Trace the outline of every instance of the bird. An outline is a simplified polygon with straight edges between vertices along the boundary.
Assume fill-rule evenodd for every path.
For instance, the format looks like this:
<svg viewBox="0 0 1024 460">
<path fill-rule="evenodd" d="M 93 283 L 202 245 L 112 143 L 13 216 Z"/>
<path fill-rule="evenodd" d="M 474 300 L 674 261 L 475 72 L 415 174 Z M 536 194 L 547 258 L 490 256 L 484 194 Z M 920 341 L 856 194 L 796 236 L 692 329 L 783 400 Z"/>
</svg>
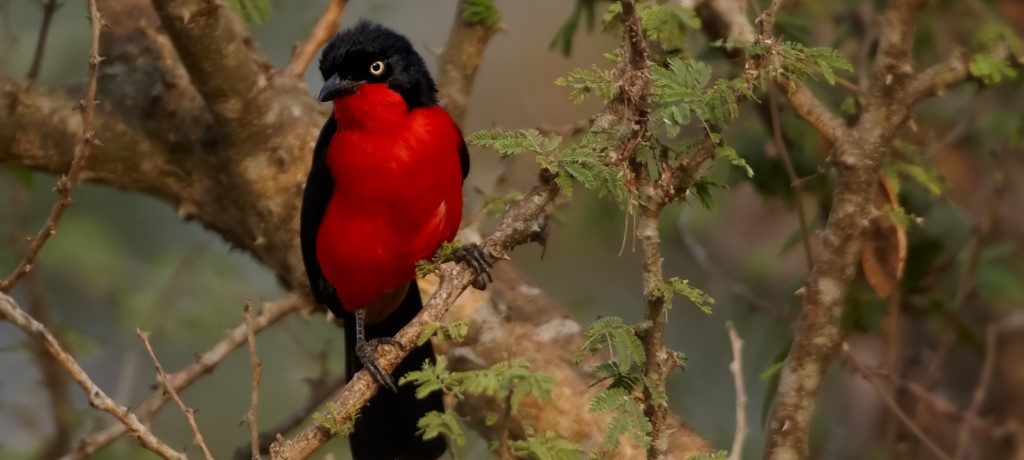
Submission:
<svg viewBox="0 0 1024 460">
<path fill-rule="evenodd" d="M 443 439 L 423 440 L 417 433 L 417 421 L 430 411 L 444 411 L 442 396 L 438 391 L 420 400 L 411 386 L 396 387 L 392 376 L 379 367 L 377 349 L 382 346 L 403 347 L 392 337 L 422 309 L 423 302 L 416 284 L 415 262 L 431 258 L 442 245 L 453 240 L 460 226 L 463 205 L 462 185 L 469 171 L 469 154 L 459 126 L 438 103 L 437 87 L 423 60 L 406 37 L 380 24 L 364 20 L 332 37 L 322 51 L 318 67 L 324 80 L 318 99 L 333 106 L 315 145 L 300 212 L 300 247 L 313 298 L 342 320 L 345 334 L 346 373 L 349 379 L 364 367 L 382 388 L 356 418 L 349 440 L 353 458 L 358 460 L 437 459 L 448 447 Z M 477 244 L 462 244 L 455 252 L 454 259 L 474 270 L 473 286 L 483 288 L 491 279 L 492 258 Z M 417 369 L 436 356 L 429 341 L 411 350 L 394 371 L 396 376 Z"/>
</svg>

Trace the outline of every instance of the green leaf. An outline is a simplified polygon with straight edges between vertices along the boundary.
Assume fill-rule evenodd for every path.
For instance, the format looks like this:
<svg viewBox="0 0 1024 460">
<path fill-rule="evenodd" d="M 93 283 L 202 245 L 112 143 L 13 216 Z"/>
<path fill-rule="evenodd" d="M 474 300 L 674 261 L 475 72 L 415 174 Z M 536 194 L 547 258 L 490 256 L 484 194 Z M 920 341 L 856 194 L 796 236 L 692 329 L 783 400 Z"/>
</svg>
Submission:
<svg viewBox="0 0 1024 460">
<path fill-rule="evenodd" d="M 713 190 L 720 189 L 728 189 L 727 185 L 706 176 L 700 176 L 694 183 L 688 193 L 692 193 L 706 210 L 713 211 L 715 208 L 714 198 L 712 194 Z"/>
<path fill-rule="evenodd" d="M 672 277 L 665 285 L 667 295 L 670 302 L 673 294 L 681 295 L 686 298 L 708 315 L 712 315 L 712 307 L 714 300 L 711 296 L 689 284 L 688 280 L 681 279 L 677 277 Z"/>
<path fill-rule="evenodd" d="M 647 360 L 642 345 L 633 328 L 623 322 L 621 318 L 612 316 L 606 316 L 598 319 L 589 325 L 584 334 L 584 343 L 576 355 L 575 362 L 578 367 L 586 355 L 605 349 L 609 350 L 610 358 L 609 363 L 612 363 L 619 374 L 628 374 L 640 369 Z"/>
<path fill-rule="evenodd" d="M 464 4 L 461 17 L 464 23 L 471 26 L 480 26 L 489 29 L 497 27 L 501 20 L 501 15 L 495 6 L 493 0 L 467 0 Z"/>
<path fill-rule="evenodd" d="M 626 389 L 617 387 L 610 387 L 596 394 L 591 402 L 590 410 L 594 412 L 608 412 L 612 414 L 602 442 L 602 449 L 606 454 L 616 451 L 620 444 L 620 439 L 624 434 L 629 434 L 637 444 L 645 448 L 650 445 L 649 433 L 653 430 L 650 421 L 644 416 L 642 406 Z"/>
<path fill-rule="evenodd" d="M 226 0 L 227 4 L 242 16 L 245 21 L 252 24 L 259 24 L 265 21 L 269 18 L 271 12 L 271 8 L 269 0 Z"/>
<path fill-rule="evenodd" d="M 693 10 L 674 3 L 664 4 L 658 4 L 642 3 L 639 12 L 641 26 L 647 39 L 652 42 L 656 43 L 664 50 L 669 51 L 681 49 L 685 46 L 686 31 L 691 30 L 700 30 L 701 22 Z"/>
<path fill-rule="evenodd" d="M 742 169 L 749 179 L 754 176 L 754 172 L 747 162 L 730 146 L 720 146 L 716 148 L 716 156 L 725 158 L 733 165 Z"/>
<path fill-rule="evenodd" d="M 460 418 L 455 412 L 449 409 L 444 412 L 430 411 L 418 420 L 417 425 L 419 435 L 425 440 L 430 440 L 442 436 L 459 446 L 466 444 L 466 437 L 461 427 Z"/>
<path fill-rule="evenodd" d="M 974 56 L 969 63 L 969 70 L 972 76 L 978 78 L 988 85 L 993 85 L 1001 82 L 1005 79 L 1013 79 L 1017 78 L 1018 74 L 1017 70 L 1011 66 L 1007 60 L 998 57 L 991 53 L 983 53 Z"/>
<path fill-rule="evenodd" d="M 477 131 L 468 137 L 471 144 L 487 147 L 493 149 L 502 157 L 507 157 L 530 151 L 539 153 L 552 151 L 561 143 L 561 137 L 555 134 L 543 135 L 535 129 L 529 129 L 512 131 L 497 129 Z"/>
<path fill-rule="evenodd" d="M 524 439 L 510 442 L 509 445 L 514 455 L 518 458 L 531 458 L 537 460 L 577 460 L 585 457 L 584 451 L 580 445 L 567 440 L 558 436 L 548 430 L 543 437 L 531 436 Z"/>
<path fill-rule="evenodd" d="M 591 94 L 597 94 L 603 102 L 610 101 L 616 90 L 617 79 L 613 71 L 600 69 L 595 64 L 591 69 L 575 68 L 566 77 L 560 77 L 555 80 L 555 85 L 568 87 L 572 89 L 569 96 L 569 101 L 574 104 L 579 104 Z"/>
</svg>

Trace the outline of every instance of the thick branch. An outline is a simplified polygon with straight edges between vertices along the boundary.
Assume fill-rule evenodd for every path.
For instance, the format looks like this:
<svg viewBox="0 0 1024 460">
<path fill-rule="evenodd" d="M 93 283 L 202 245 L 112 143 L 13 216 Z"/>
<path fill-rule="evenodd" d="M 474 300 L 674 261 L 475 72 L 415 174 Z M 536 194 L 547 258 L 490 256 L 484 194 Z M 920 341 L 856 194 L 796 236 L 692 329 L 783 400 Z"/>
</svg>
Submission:
<svg viewBox="0 0 1024 460">
<path fill-rule="evenodd" d="M 203 97 L 219 128 L 236 142 L 245 141 L 271 127 L 265 118 L 265 112 L 274 105 L 270 103 L 268 71 L 270 67 L 265 57 L 256 48 L 245 23 L 239 16 L 216 0 L 151 0 L 161 22 L 190 76 L 192 83 Z"/>
<path fill-rule="evenodd" d="M 26 334 L 45 348 L 83 390 L 87 395 L 90 405 L 114 416 L 120 423 L 142 446 L 166 459 L 184 460 L 186 457 L 168 446 L 156 437 L 140 420 L 134 413 L 127 408 L 116 403 L 94 383 L 80 366 L 63 348 L 52 334 L 41 324 L 24 312 L 10 296 L 0 292 L 0 317 L 18 327 Z"/>
</svg>

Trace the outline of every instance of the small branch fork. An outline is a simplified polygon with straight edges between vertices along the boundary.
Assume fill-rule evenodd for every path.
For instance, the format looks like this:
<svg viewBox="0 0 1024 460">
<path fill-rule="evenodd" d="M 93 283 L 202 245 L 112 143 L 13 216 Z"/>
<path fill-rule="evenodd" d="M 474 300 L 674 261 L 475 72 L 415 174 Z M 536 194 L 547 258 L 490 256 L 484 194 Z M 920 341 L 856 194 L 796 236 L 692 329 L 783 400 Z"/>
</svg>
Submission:
<svg viewBox="0 0 1024 460">
<path fill-rule="evenodd" d="M 32 318 L 7 294 L 0 293 L 0 317 L 16 326 L 34 340 L 42 344 L 50 355 L 54 357 L 71 377 L 85 392 L 91 405 L 114 416 L 143 447 L 166 459 L 185 460 L 185 455 L 172 449 L 155 436 L 132 411 L 116 403 L 93 382 L 79 365 L 76 360 L 67 353 L 52 334 L 40 323 Z"/>
<path fill-rule="evenodd" d="M 51 236 L 56 233 L 58 224 L 65 211 L 71 204 L 71 190 L 78 182 L 84 166 L 94 147 L 98 143 L 94 136 L 93 125 L 96 98 L 98 69 L 101 58 L 99 52 L 101 28 L 105 25 L 101 14 L 96 5 L 96 0 L 89 0 L 88 3 L 92 42 L 88 64 L 88 80 L 86 94 L 82 107 L 82 118 L 81 140 L 75 150 L 74 158 L 67 173 L 59 179 L 55 188 L 58 196 L 45 223 L 31 240 L 24 254 L 12 273 L 0 281 L 0 292 L 9 293 L 20 278 L 31 271 L 40 251 Z M 42 52 L 40 48 L 44 46 L 45 35 L 41 35 L 35 56 L 41 59 Z M 48 18 L 52 13 L 46 13 L 56 7 L 55 2 L 48 2 L 44 7 L 44 13 Z M 50 22 L 44 19 L 44 27 Z M 46 34 L 44 29 L 40 34 Z"/>
<path fill-rule="evenodd" d="M 168 377 L 158 359 L 153 349 L 149 340 L 150 333 L 137 329 L 136 333 L 142 342 L 154 365 L 159 380 L 162 386 L 168 393 L 171 398 L 183 413 L 191 430 L 192 430 L 194 443 L 200 448 L 206 460 L 212 460 L 213 457 L 206 444 L 196 421 L 193 409 L 185 405 L 183 401 L 170 383 Z"/>
</svg>

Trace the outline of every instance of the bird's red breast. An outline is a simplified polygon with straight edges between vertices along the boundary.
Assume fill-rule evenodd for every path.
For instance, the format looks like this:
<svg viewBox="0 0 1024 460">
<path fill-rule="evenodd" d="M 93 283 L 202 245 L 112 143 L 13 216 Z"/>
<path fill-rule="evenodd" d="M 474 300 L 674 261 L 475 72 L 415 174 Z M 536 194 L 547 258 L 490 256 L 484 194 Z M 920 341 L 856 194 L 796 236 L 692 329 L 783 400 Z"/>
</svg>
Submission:
<svg viewBox="0 0 1024 460">
<path fill-rule="evenodd" d="M 461 174 L 459 152 L 462 141 L 458 128 L 448 114 L 438 106 L 419 107 L 409 111 L 401 96 L 384 84 L 363 84 L 353 94 L 334 100 L 334 115 L 339 126 L 328 148 L 327 164 L 334 182 L 334 191 L 319 229 L 316 243 L 317 257 L 327 279 L 335 289 L 345 308 L 350 311 L 365 307 L 381 294 L 410 282 L 415 276 L 415 262 L 432 256 L 442 243 L 453 239 L 458 229 L 462 212 Z"/>
</svg>

